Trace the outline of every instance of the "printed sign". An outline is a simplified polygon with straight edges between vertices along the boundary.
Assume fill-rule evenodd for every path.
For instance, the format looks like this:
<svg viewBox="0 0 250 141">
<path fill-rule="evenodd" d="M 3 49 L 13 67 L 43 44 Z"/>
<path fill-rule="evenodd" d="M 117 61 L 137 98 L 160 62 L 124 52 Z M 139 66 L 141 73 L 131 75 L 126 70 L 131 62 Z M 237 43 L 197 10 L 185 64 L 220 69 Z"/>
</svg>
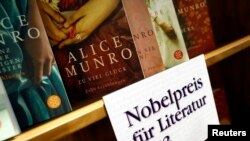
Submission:
<svg viewBox="0 0 250 141">
<path fill-rule="evenodd" d="M 207 69 L 204 57 L 204 55 L 200 55 L 200 56 L 155 75 L 105 96 L 103 98 L 107 111 L 117 139 L 119 141 L 183 141 L 187 140 L 200 141 L 206 140 L 208 135 L 208 125 L 213 124 L 219 124 L 219 122 Z"/>
</svg>

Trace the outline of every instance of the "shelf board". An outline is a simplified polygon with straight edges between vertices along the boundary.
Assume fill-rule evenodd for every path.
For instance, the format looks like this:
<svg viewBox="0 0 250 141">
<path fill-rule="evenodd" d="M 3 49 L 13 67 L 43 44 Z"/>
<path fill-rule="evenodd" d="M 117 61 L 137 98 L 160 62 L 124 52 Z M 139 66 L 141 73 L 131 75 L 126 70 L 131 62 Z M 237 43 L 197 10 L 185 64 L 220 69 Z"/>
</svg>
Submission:
<svg viewBox="0 0 250 141">
<path fill-rule="evenodd" d="M 73 111 L 73 112 L 69 113 L 57 118 L 43 124 L 39 126 L 29 130 L 17 136 L 10 140 L 16 141 L 31 140 L 36 140 L 34 141 L 41 140 L 54 140 L 60 138 L 64 136 L 72 133 L 100 120 L 107 116 L 104 106 L 104 104 L 102 100 L 98 100 L 98 101 L 92 103 L 88 105 Z"/>
<path fill-rule="evenodd" d="M 88 126 L 89 125 L 94 123 L 108 116 L 107 115 L 104 105 L 104 103 L 102 100 L 98 100 L 86 106 L 84 106 L 69 113 L 45 123 L 37 127 L 35 127 L 17 136 L 10 140 L 18 141 L 25 140 L 54 140 L 70 134 Z M 248 35 L 243 38 L 221 47 L 213 51 L 206 54 L 205 55 L 207 66 L 210 66 L 216 63 L 221 61 L 226 58 L 241 51 L 250 46 L 250 35 Z"/>
<path fill-rule="evenodd" d="M 242 38 L 228 44 L 210 52 L 206 54 L 205 55 L 206 62 L 208 67 L 227 58 L 249 47 L 250 47 L 250 35 L 249 35 Z"/>
</svg>

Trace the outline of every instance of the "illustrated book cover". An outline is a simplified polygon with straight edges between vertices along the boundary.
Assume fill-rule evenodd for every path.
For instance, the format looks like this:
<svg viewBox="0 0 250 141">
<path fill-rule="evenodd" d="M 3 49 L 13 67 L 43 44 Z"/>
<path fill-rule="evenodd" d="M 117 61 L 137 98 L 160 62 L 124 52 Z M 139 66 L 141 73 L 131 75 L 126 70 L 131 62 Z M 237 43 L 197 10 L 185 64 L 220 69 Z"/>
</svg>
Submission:
<svg viewBox="0 0 250 141">
<path fill-rule="evenodd" d="M 181 28 L 190 58 L 191 58 L 200 54 L 209 52 L 210 51 L 216 48 L 215 45 L 213 33 L 209 15 L 207 4 L 206 0 L 173 0 Z"/>
<path fill-rule="evenodd" d="M 16 135 L 20 133 L 20 129 L 15 116 L 11 105 L 8 98 L 5 88 L 1 79 L 0 77 L 0 140 L 5 140 Z"/>
<path fill-rule="evenodd" d="M 40 4 L 40 14 L 42 15 L 45 26 L 58 66 L 60 72 L 67 91 L 70 98 L 77 102 L 80 99 L 84 99 L 94 97 L 101 97 L 104 95 L 143 79 L 144 77 L 139 58 L 137 52 L 127 20 L 122 4 L 120 0 L 112 0 L 104 1 L 98 0 L 94 1 L 88 0 L 84 0 L 67 1 L 61 0 L 55 1 L 43 0 Z M 46 11 L 48 7 L 58 14 L 57 15 L 60 19 L 51 18 Z M 52 24 L 54 28 L 50 28 Z"/>
<path fill-rule="evenodd" d="M 139 57 L 143 71 L 145 77 L 147 77 L 155 74 L 164 70 L 164 66 L 160 52 L 160 51 L 151 21 L 151 17 L 149 14 L 145 0 L 122 0 L 122 2 L 124 6 L 125 11 L 132 34 Z"/>
<path fill-rule="evenodd" d="M 184 40 L 182 34 L 178 20 L 172 0 L 146 0 L 146 5 L 147 3 L 149 14 L 150 12 L 151 19 L 157 39 L 158 45 L 159 45 L 161 54 L 165 68 L 166 69 L 170 68 L 174 66 L 189 60 L 189 58 Z"/>
<path fill-rule="evenodd" d="M 68 98 L 58 70 L 54 60 L 54 57 L 40 16 L 38 7 L 35 0 L 1 0 L 0 3 L 0 67 L 0 76 L 2 79 L 12 106 L 19 125 L 22 131 L 34 125 L 62 115 L 71 111 L 71 105 Z"/>
</svg>

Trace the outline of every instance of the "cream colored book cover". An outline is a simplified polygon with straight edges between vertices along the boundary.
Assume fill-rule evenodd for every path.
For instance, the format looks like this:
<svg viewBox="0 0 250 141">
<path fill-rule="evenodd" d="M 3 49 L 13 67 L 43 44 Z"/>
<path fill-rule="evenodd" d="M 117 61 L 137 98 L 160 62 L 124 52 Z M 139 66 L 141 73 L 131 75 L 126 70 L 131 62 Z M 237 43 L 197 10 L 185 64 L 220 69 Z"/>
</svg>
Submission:
<svg viewBox="0 0 250 141">
<path fill-rule="evenodd" d="M 151 18 L 158 43 L 160 47 L 161 53 L 166 70 L 168 68 L 169 68 L 186 61 L 190 59 L 189 58 L 184 40 L 182 34 L 178 20 L 172 0 L 146 0 L 146 1 Z"/>
</svg>

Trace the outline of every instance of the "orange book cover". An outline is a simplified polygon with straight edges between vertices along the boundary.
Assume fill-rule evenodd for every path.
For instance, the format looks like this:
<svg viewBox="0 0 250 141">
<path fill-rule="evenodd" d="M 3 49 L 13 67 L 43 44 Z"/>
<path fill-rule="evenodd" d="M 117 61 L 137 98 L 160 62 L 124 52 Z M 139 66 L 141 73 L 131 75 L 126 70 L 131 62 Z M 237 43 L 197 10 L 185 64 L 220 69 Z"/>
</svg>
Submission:
<svg viewBox="0 0 250 141">
<path fill-rule="evenodd" d="M 145 0 L 122 0 L 128 21 L 132 34 L 135 44 L 140 60 L 143 71 L 145 77 L 147 77 L 164 70 L 164 66 L 157 41 L 153 28 L 151 21 L 151 18 L 149 14 Z"/>
<path fill-rule="evenodd" d="M 40 9 L 46 28 L 48 34 L 61 75 L 70 98 L 74 101 L 76 101 L 80 98 L 95 97 L 99 97 L 138 81 L 144 78 L 140 62 L 132 36 L 122 4 L 120 0 L 110 0 L 106 1 L 92 0 L 78 0 L 70 1 L 62 0 L 54 1 L 44 0 L 44 2 L 40 3 Z M 57 21 L 47 14 L 43 7 L 48 7 L 54 10 L 62 20 L 61 21 Z M 49 22 L 56 28 L 58 34 L 52 34 L 55 32 L 51 32 Z M 46 20 L 46 17 L 49 17 L 50 21 Z"/>
<path fill-rule="evenodd" d="M 173 0 L 180 25 L 187 48 L 190 58 L 194 57 L 200 54 L 206 53 L 214 49 L 215 49 L 215 45 L 213 33 L 210 20 L 207 4 L 206 0 Z"/>
</svg>

